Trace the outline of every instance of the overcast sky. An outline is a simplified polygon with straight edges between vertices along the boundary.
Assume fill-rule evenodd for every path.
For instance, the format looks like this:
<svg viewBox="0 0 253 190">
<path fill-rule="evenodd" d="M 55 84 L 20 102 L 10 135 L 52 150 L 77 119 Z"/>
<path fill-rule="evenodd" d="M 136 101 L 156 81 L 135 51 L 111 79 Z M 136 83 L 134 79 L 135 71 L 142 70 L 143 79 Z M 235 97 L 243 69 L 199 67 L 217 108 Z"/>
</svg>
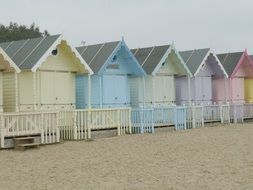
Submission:
<svg viewBox="0 0 253 190">
<path fill-rule="evenodd" d="M 174 41 L 177 49 L 182 50 L 210 47 L 217 53 L 225 52 L 242 51 L 247 48 L 249 52 L 253 54 L 253 0 L 0 0 L 1 11 L 0 12 L 0 20 L 2 24 L 7 24 L 11 21 L 22 24 L 29 25 L 34 21 L 42 30 L 47 29 L 52 34 L 62 33 L 73 45 L 78 46 L 83 41 L 89 44 L 120 40 L 123 35 L 130 48 L 168 44 Z"/>
</svg>

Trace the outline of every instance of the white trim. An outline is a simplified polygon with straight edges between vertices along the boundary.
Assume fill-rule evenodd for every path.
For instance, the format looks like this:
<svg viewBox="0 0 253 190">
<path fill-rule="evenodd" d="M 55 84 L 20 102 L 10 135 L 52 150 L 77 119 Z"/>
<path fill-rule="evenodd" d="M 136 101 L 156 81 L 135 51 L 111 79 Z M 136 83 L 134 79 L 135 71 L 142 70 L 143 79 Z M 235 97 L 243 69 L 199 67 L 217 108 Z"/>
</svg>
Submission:
<svg viewBox="0 0 253 190">
<path fill-rule="evenodd" d="M 67 41 L 68 40 L 64 39 L 63 38 L 61 34 L 58 38 L 44 54 L 37 62 L 33 67 L 31 70 L 33 71 L 31 72 L 36 72 L 37 70 L 41 65 L 47 58 L 50 54 L 51 55 L 52 50 L 56 49 L 58 45 L 62 42 L 62 40 L 65 40 L 67 42 Z M 93 73 L 93 72 L 89 66 L 82 57 L 77 50 L 67 43 L 68 47 L 69 46 L 71 50 L 76 56 L 80 61 L 81 65 L 82 63 L 88 71 L 88 72 L 91 76 Z"/>
<path fill-rule="evenodd" d="M 209 50 L 206 54 L 198 68 L 194 74 L 195 77 L 200 71 L 202 67 L 205 63 L 210 54 L 214 54 L 213 55 L 215 58 L 218 64 L 219 67 L 220 65 L 221 71 L 222 69 L 224 75 L 228 78 L 228 76 L 224 68 L 216 55 L 216 54 L 211 51 L 211 49 L 209 49 Z"/>
<path fill-rule="evenodd" d="M 158 71 L 163 63 L 167 58 L 171 52 L 171 49 L 172 51 L 171 45 L 167 50 L 165 54 L 163 56 L 159 62 L 156 66 L 155 68 L 151 74 L 154 76 L 155 76 Z"/>
<path fill-rule="evenodd" d="M 187 77 L 188 76 L 192 77 L 193 75 L 189 69 L 186 63 L 183 59 L 180 54 L 177 50 L 174 44 L 174 43 L 171 45 L 173 50 L 174 50 L 176 54 L 178 59 L 180 60 L 183 65 L 183 66 L 187 72 L 188 73 Z"/>
<path fill-rule="evenodd" d="M 178 59 L 179 59 L 180 63 L 183 67 L 185 69 L 186 75 L 192 77 L 192 74 L 186 64 L 182 58 L 179 53 L 174 46 L 175 45 L 170 45 L 170 46 L 167 51 L 162 58 L 152 73 L 153 76 L 155 76 L 160 68 L 162 64 L 167 58 L 172 51 L 173 50 L 174 50 L 176 54 Z"/>
<path fill-rule="evenodd" d="M 224 68 L 219 59 L 215 53 L 212 53 L 218 63 L 218 64 L 226 77 L 227 79 L 228 77 L 228 75 Z"/>
<path fill-rule="evenodd" d="M 6 53 L 0 46 L 0 54 L 2 54 L 5 60 L 9 63 L 10 67 L 13 67 L 17 73 L 20 73 L 21 71 L 18 67 Z"/>
</svg>

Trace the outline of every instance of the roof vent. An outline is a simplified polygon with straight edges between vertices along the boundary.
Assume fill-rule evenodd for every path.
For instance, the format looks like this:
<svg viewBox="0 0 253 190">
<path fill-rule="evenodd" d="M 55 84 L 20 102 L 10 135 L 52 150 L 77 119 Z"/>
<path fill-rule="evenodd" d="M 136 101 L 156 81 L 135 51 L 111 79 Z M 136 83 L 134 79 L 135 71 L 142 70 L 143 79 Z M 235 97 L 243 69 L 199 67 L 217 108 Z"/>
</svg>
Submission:
<svg viewBox="0 0 253 190">
<path fill-rule="evenodd" d="M 55 50 L 52 50 L 51 54 L 54 56 L 56 56 L 58 54 L 58 50 L 57 49 L 53 49 Z"/>
</svg>

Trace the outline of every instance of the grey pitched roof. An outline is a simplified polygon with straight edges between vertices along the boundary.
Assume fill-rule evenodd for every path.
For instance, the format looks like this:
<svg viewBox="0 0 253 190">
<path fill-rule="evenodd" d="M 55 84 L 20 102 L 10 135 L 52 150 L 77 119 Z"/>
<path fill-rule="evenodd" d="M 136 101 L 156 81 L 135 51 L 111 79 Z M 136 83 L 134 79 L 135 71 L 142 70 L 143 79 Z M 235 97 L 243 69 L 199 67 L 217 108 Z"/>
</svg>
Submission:
<svg viewBox="0 0 253 190">
<path fill-rule="evenodd" d="M 238 63 L 240 59 L 243 54 L 243 52 L 236 52 L 234 53 L 230 53 L 218 54 L 217 56 L 219 59 L 224 68 L 229 76 L 232 75 L 232 74 Z"/>
<path fill-rule="evenodd" d="M 167 51 L 170 47 L 170 45 L 165 45 L 163 46 L 148 47 L 146 48 L 133 49 L 131 50 L 140 64 L 147 74 L 152 74 L 156 67 L 164 56 Z"/>
<path fill-rule="evenodd" d="M 93 71 L 95 73 L 99 72 L 99 71 L 104 64 L 105 64 L 107 60 L 114 51 L 120 42 L 121 41 L 114 41 L 116 42 L 111 42 L 100 44 L 85 46 L 78 47 L 76 48 L 79 53 L 80 53 L 82 57 L 90 67 Z"/>
<path fill-rule="evenodd" d="M 205 57 L 209 51 L 211 49 L 207 48 L 205 49 L 200 49 L 185 51 L 181 51 L 179 52 L 184 61 L 191 72 L 193 74 L 195 74 L 199 67 L 203 61 Z"/>
<path fill-rule="evenodd" d="M 45 53 L 59 37 L 61 35 L 52 35 L 54 36 L 49 36 L 37 38 L 22 40 L 9 42 L 1 43 L 0 42 L 0 46 L 13 61 L 21 70 L 24 69 L 32 69 L 40 59 Z"/>
</svg>

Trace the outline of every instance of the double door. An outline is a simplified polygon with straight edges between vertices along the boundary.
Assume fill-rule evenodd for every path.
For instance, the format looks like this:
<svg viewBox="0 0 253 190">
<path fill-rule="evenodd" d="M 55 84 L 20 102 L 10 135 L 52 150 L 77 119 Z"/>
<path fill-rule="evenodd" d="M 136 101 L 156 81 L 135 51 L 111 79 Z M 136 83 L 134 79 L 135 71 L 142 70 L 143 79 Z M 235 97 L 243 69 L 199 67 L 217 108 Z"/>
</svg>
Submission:
<svg viewBox="0 0 253 190">
<path fill-rule="evenodd" d="M 175 91 L 174 76 L 155 76 L 154 80 L 154 90 L 155 100 L 156 104 L 160 104 L 171 103 L 175 101 Z"/>
<path fill-rule="evenodd" d="M 75 100 L 75 77 L 73 73 L 61 72 L 41 72 L 40 75 L 40 101 L 42 108 L 43 109 L 62 108 L 66 108 L 74 106 Z"/>
<path fill-rule="evenodd" d="M 198 77 L 194 78 L 194 87 L 195 99 L 196 101 L 200 101 L 207 102 L 212 101 L 212 78 L 210 77 Z"/>
<path fill-rule="evenodd" d="M 128 106 L 129 104 L 129 100 L 130 92 L 128 84 L 128 80 L 127 76 L 123 75 L 104 75 L 103 78 L 103 87 L 102 85 L 103 93 L 103 105 L 107 107 L 113 107 Z"/>
</svg>

